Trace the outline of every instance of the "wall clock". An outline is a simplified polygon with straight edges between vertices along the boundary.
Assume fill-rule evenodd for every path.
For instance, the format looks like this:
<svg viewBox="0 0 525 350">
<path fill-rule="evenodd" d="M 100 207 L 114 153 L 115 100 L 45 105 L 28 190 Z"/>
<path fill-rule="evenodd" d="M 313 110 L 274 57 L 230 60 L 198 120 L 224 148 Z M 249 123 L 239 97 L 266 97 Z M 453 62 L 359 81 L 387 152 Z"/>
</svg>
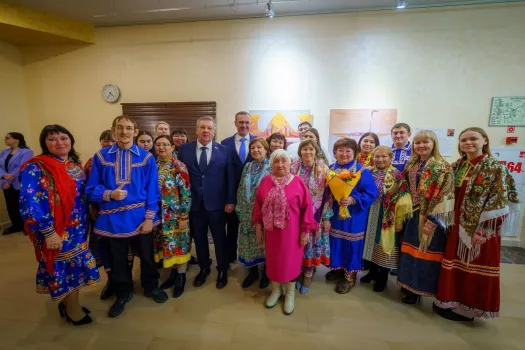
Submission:
<svg viewBox="0 0 525 350">
<path fill-rule="evenodd" d="M 119 88 L 115 85 L 111 84 L 106 84 L 103 88 L 102 93 L 104 100 L 110 103 L 114 103 L 117 102 L 120 96 L 120 92 Z"/>
</svg>

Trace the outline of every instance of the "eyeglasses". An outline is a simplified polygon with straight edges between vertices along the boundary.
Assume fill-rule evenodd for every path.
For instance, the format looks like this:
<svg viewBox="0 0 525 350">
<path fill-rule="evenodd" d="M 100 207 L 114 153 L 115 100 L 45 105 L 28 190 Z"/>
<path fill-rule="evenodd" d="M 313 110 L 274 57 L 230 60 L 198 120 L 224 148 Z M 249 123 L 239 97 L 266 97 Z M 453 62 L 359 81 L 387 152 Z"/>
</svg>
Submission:
<svg viewBox="0 0 525 350">
<path fill-rule="evenodd" d="M 162 144 L 156 144 L 155 147 L 160 148 L 168 148 L 172 146 L 171 144 L 164 143 Z"/>
</svg>

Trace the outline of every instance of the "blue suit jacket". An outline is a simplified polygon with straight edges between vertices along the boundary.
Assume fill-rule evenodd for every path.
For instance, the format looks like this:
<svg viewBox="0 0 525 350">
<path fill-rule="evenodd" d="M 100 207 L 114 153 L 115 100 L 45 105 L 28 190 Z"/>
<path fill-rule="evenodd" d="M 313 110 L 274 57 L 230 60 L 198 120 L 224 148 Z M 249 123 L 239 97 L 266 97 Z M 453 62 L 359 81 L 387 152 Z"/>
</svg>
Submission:
<svg viewBox="0 0 525 350">
<path fill-rule="evenodd" d="M 212 143 L 212 151 L 211 158 L 206 169 L 201 172 L 196 154 L 197 141 L 194 141 L 181 145 L 178 154 L 178 159 L 184 163 L 187 167 L 190 178 L 192 201 L 192 210 L 198 210 L 202 201 L 204 202 L 204 206 L 207 211 L 224 210 L 225 204 L 236 204 L 236 194 L 235 181 L 233 171 L 232 157 L 228 148 L 215 142 Z"/>
<path fill-rule="evenodd" d="M 240 159 L 236 149 L 235 140 L 235 133 L 234 135 L 223 140 L 222 140 L 221 144 L 225 146 L 229 149 L 232 159 L 234 176 L 235 182 L 235 190 L 237 191 L 238 186 L 240 182 L 243 169 L 246 163 L 253 161 L 253 159 L 251 156 L 248 145 L 251 140 L 258 137 L 250 134 L 249 133 L 249 138 L 246 145 L 247 151 L 247 157 L 245 162 L 243 163 Z"/>
<path fill-rule="evenodd" d="M 26 148 L 19 148 L 17 152 L 13 156 L 10 160 L 9 165 L 9 172 L 5 167 L 5 161 L 7 157 L 11 152 L 11 148 L 7 148 L 0 152 L 0 190 L 3 189 L 3 185 L 7 183 L 11 184 L 12 188 L 16 190 L 20 190 L 20 181 L 19 177 L 20 171 L 21 166 L 33 157 L 33 150 Z M 3 179 L 3 175 L 10 174 L 14 176 L 14 180 L 10 181 Z"/>
</svg>

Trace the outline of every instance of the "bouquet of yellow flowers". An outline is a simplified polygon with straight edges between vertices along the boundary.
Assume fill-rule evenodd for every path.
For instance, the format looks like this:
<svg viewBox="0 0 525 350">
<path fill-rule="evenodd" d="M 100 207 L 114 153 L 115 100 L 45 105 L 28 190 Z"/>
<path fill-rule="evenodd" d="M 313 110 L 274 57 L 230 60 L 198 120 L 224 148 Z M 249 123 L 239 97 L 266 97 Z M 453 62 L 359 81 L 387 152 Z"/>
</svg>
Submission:
<svg viewBox="0 0 525 350">
<path fill-rule="evenodd" d="M 353 173 L 345 169 L 338 173 L 332 170 L 331 169 L 329 173 L 326 178 L 327 183 L 334 197 L 338 202 L 343 199 L 349 197 L 355 187 L 359 181 L 361 176 L 361 171 L 365 168 L 361 168 L 359 172 Z M 345 219 L 351 218 L 351 216 L 347 206 L 340 206 L 339 213 L 339 218 L 344 220 Z"/>
</svg>

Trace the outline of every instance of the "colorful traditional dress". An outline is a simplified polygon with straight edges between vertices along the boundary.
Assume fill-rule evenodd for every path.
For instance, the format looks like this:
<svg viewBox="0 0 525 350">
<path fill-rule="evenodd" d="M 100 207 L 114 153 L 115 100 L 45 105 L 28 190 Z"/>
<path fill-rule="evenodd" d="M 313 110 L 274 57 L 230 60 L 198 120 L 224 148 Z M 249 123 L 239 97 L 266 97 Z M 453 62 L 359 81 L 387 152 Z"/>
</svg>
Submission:
<svg viewBox="0 0 525 350">
<path fill-rule="evenodd" d="M 81 166 L 69 160 L 65 161 L 51 156 L 41 155 L 32 159 L 22 168 L 21 176 L 20 212 L 25 222 L 25 227 L 34 246 L 36 258 L 39 264 L 36 277 L 37 293 L 48 294 L 55 300 L 60 300 L 83 286 L 95 284 L 99 279 L 99 274 L 96 262 L 88 246 L 87 203 L 84 193 L 86 178 Z M 61 251 L 48 249 L 45 242 L 45 238 L 56 233 L 61 237 L 63 246 Z"/>
<path fill-rule="evenodd" d="M 398 232 L 402 230 L 404 220 L 412 216 L 412 202 L 407 182 L 405 181 L 402 173 L 391 165 L 387 170 L 380 170 L 374 167 L 371 172 L 377 187 L 379 195 L 370 208 L 367 227 L 365 237 L 365 244 L 363 258 L 381 267 L 389 269 L 397 269 L 399 265 L 399 250 L 400 244 Z"/>
<path fill-rule="evenodd" d="M 330 166 L 330 169 L 338 173 L 346 169 L 354 174 L 361 170 L 361 173 L 361 178 L 350 195 L 355 199 L 356 203 L 348 207 L 351 217 L 346 219 L 340 219 L 338 214 L 340 206 L 336 200 L 333 200 L 333 210 L 334 214 L 331 219 L 330 239 L 330 268 L 333 270 L 343 269 L 348 277 L 350 273 L 358 271 L 362 269 L 362 261 L 365 231 L 366 227 L 369 208 L 378 196 L 378 192 L 372 176 L 369 170 L 365 169 L 362 170 L 362 166 L 353 160 L 345 165 L 335 163 Z"/>
<path fill-rule="evenodd" d="M 492 318 L 499 316 L 500 296 L 500 264 L 501 230 L 503 221 L 509 219 L 507 215 L 519 217 L 518 197 L 514 180 L 506 168 L 490 155 L 485 154 L 470 161 L 463 158 L 454 163 L 456 200 L 454 217 L 455 223 L 449 235 L 441 268 L 438 288 L 435 304 L 442 308 L 460 308 L 472 313 L 477 317 Z M 476 234 L 488 240 L 484 243 L 472 245 L 472 238 Z"/>
<path fill-rule="evenodd" d="M 249 268 L 265 262 L 265 255 L 264 248 L 257 243 L 255 227 L 253 220 L 254 203 L 256 191 L 263 177 L 269 174 L 271 171 L 268 158 L 260 162 L 253 161 L 246 164 L 243 170 L 237 194 L 237 204 L 235 209 L 240 221 L 239 227 L 238 250 L 238 259 L 245 267 Z"/>
<path fill-rule="evenodd" d="M 308 242 L 304 248 L 303 267 L 308 268 L 322 264 L 330 266 L 330 253 L 329 232 L 325 231 L 322 224 L 322 220 L 330 220 L 333 214 L 331 197 L 326 189 L 326 178 L 330 169 L 323 160 L 317 160 L 313 166 L 306 166 L 299 160 L 291 164 L 290 172 L 300 178 L 305 183 L 309 190 L 312 201 L 315 224 L 315 226 L 311 232 Z"/>
<path fill-rule="evenodd" d="M 287 283 L 298 277 L 301 271 L 301 264 L 305 248 L 300 244 L 300 233 L 309 232 L 315 224 L 313 217 L 312 203 L 308 189 L 301 179 L 294 176 L 289 183 L 286 177 L 281 185 L 272 175 L 266 175 L 262 180 L 256 192 L 253 217 L 254 223 L 263 225 L 265 232 L 265 246 L 266 272 L 269 279 L 274 282 Z M 275 203 L 272 198 L 268 198 L 271 190 L 276 186 L 283 191 L 287 202 L 286 214 L 282 216 L 278 213 L 278 217 L 274 218 L 273 214 L 280 211 L 282 203 Z M 275 222 L 280 221 L 282 228 L 275 226 L 269 227 L 268 222 Z M 265 210 L 262 209 L 266 203 L 271 207 Z"/>
<path fill-rule="evenodd" d="M 372 152 L 371 152 L 367 155 L 365 155 L 361 153 L 358 153 L 357 158 L 358 163 L 365 167 L 369 167 L 374 165 L 373 159 L 372 156 Z"/>
<path fill-rule="evenodd" d="M 445 160 L 437 160 L 432 156 L 427 162 L 423 161 L 418 158 L 409 160 L 405 172 L 409 185 L 413 203 L 413 218 L 407 222 L 401 250 L 400 264 L 398 276 L 398 284 L 415 294 L 425 296 L 432 296 L 436 293 L 439 273 L 446 241 L 446 231 L 453 224 L 454 196 L 453 188 L 454 178 L 451 166 Z M 435 232 L 428 235 L 423 232 L 424 225 Z"/>
<path fill-rule="evenodd" d="M 402 172 L 405 168 L 406 163 L 408 162 L 411 156 L 412 148 L 411 142 L 408 142 L 403 148 L 397 149 L 393 143 L 392 145 L 393 157 L 392 161 L 392 165 L 397 169 Z"/>
<path fill-rule="evenodd" d="M 191 197 L 189 176 L 185 165 L 174 157 L 170 157 L 168 160 L 157 159 L 157 164 L 159 171 L 159 183 L 161 198 L 161 208 L 160 215 L 162 224 L 156 229 L 156 233 L 154 237 L 160 238 L 160 242 L 157 246 L 155 257 L 157 262 L 162 260 L 164 268 L 169 268 L 175 265 L 180 273 L 185 272 L 187 263 L 191 257 L 191 239 L 189 233 L 189 212 L 191 208 Z"/>
</svg>

